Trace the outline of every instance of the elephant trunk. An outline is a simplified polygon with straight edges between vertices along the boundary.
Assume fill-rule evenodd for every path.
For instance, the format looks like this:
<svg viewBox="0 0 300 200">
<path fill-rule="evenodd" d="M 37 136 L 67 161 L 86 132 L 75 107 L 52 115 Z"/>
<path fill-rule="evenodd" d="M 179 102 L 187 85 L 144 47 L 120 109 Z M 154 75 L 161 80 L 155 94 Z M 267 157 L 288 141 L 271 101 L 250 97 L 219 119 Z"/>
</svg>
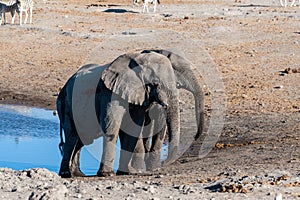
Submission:
<svg viewBox="0 0 300 200">
<path fill-rule="evenodd" d="M 167 110 L 167 116 L 166 120 L 168 132 L 169 139 L 168 154 L 167 160 L 165 162 L 166 164 L 171 162 L 175 160 L 178 150 L 180 139 L 180 120 L 179 107 L 178 92 L 177 95 L 170 95 L 169 104 L 169 105 L 166 110 Z"/>
<path fill-rule="evenodd" d="M 195 104 L 195 113 L 197 125 L 197 132 L 193 139 L 197 140 L 199 138 L 203 131 L 204 121 L 204 100 L 203 91 L 201 86 L 197 79 L 197 78 L 191 68 L 190 64 L 188 63 L 179 63 L 181 64 L 173 65 L 173 66 L 176 71 L 176 76 L 178 85 L 177 86 L 178 88 L 182 88 L 192 93 L 194 98 Z"/>
<path fill-rule="evenodd" d="M 180 56 L 176 54 L 166 50 L 151 50 L 164 55 L 170 60 L 170 61 L 174 70 L 178 88 L 182 88 L 187 90 L 193 94 L 195 102 L 195 111 L 197 126 L 197 132 L 194 138 L 195 140 L 199 138 L 203 131 L 204 121 L 204 101 L 203 92 L 202 88 L 195 75 L 192 69 L 191 64 L 187 60 Z"/>
<path fill-rule="evenodd" d="M 193 80 L 192 85 L 193 86 L 191 91 L 194 97 L 195 105 L 195 111 L 197 126 L 197 132 L 194 138 L 196 140 L 199 138 L 203 131 L 204 121 L 204 100 L 203 93 L 202 89 L 200 85 L 197 81 L 198 80 Z"/>
</svg>

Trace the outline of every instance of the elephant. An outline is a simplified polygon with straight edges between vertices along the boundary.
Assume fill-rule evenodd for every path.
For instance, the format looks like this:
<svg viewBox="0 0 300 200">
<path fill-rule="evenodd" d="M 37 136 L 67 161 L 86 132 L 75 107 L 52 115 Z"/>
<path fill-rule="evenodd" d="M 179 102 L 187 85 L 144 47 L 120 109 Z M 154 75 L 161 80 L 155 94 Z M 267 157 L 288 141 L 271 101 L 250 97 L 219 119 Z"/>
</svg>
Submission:
<svg viewBox="0 0 300 200">
<path fill-rule="evenodd" d="M 60 144 L 63 155 L 60 168 L 59 175 L 63 177 L 80 176 L 84 175 L 79 168 L 79 163 L 80 149 L 86 144 L 91 144 L 96 137 L 103 136 L 103 153 L 99 169 L 97 173 L 98 176 L 109 176 L 114 174 L 112 166 L 115 154 L 117 137 L 120 136 L 121 148 L 118 172 L 116 173 L 121 175 L 130 173 L 129 165 L 134 151 L 143 129 L 145 118 L 149 109 L 154 103 L 158 104 L 164 109 L 166 117 L 166 123 L 170 140 L 169 152 L 177 152 L 179 144 L 180 124 L 178 89 L 176 87 L 176 83 L 175 74 L 169 59 L 165 56 L 159 53 L 152 51 L 145 51 L 141 52 L 124 54 L 120 56 L 111 63 L 101 67 L 92 64 L 84 66 L 69 79 L 59 94 L 57 100 L 57 108 L 61 126 L 61 141 L 63 141 L 62 134 L 62 128 L 65 134 L 65 142 Z M 87 76 L 96 72 L 93 76 L 100 76 L 95 94 L 95 108 L 101 128 L 101 132 L 91 134 L 85 133 L 83 138 L 79 136 L 74 118 L 74 88 L 77 78 Z M 168 160 L 174 160 L 176 153 L 169 153 Z"/>
<path fill-rule="evenodd" d="M 134 151 L 138 153 L 133 156 L 131 164 L 135 169 L 139 169 L 143 168 L 144 160 L 146 163 L 146 170 L 152 170 L 160 167 L 160 153 L 165 133 L 166 127 L 164 110 L 159 104 L 155 104 L 151 108 L 149 113 L 154 109 L 153 113 L 156 113 L 156 117 L 153 117 L 153 121 L 152 126 L 146 126 L 143 130 L 143 140 L 138 139 L 138 143 Z M 204 119 L 204 115 L 203 111 L 204 107 L 204 103 L 202 87 L 197 80 L 197 78 L 191 68 L 191 64 L 187 60 L 180 56 L 172 52 L 165 50 L 150 50 L 163 55 L 167 57 L 170 61 L 172 65 L 173 69 L 175 73 L 176 83 L 177 88 L 182 88 L 192 93 L 194 97 L 195 103 L 195 112 L 197 123 L 198 129 L 196 134 L 194 138 L 198 139 L 201 134 L 203 130 Z M 83 146 L 79 140 L 74 152 L 78 152 L 73 154 L 71 165 L 71 174 L 74 176 L 82 175 L 79 168 L 79 160 L 80 148 Z M 75 78 L 71 78 L 64 87 L 61 91 L 57 101 L 59 105 L 66 107 L 68 111 L 69 104 L 64 104 L 62 100 L 66 99 L 65 88 L 69 86 L 69 92 L 73 87 L 72 82 Z M 145 123 L 149 123 L 149 118 L 147 114 Z M 152 143 L 150 146 L 150 138 L 152 135 Z M 58 106 L 58 110 L 64 110 L 62 108 Z M 72 117 L 68 117 L 69 121 Z M 149 50 L 144 51 L 149 53 Z M 153 133 L 159 133 L 154 135 Z"/>
<path fill-rule="evenodd" d="M 134 154 L 132 164 L 135 169 L 143 169 L 143 162 L 145 162 L 147 171 L 151 171 L 157 168 L 161 167 L 160 158 L 162 146 L 165 136 L 166 129 L 165 116 L 162 108 L 158 103 L 151 109 L 154 109 L 156 113 L 156 117 L 152 118 L 156 120 L 154 120 L 149 128 L 143 130 L 143 140 L 139 140 L 135 150 L 136 154 Z M 192 70 L 191 65 L 188 61 L 181 56 L 170 51 L 166 50 L 144 50 L 144 52 L 155 52 L 163 55 L 167 57 L 170 61 L 174 70 L 175 74 L 176 82 L 176 86 L 178 89 L 182 88 L 192 93 L 194 97 L 195 105 L 195 113 L 197 125 L 197 132 L 194 137 L 195 140 L 200 139 L 199 138 L 203 131 L 204 121 L 204 100 L 203 91 L 201 86 L 197 80 L 197 78 Z M 164 163 L 165 165 L 173 161 L 168 159 Z M 145 123 L 150 123 L 149 121 L 150 119 L 146 117 Z M 152 136 L 152 142 L 150 145 L 150 139 Z M 177 155 L 172 155 L 168 158 L 176 156 Z"/>
</svg>

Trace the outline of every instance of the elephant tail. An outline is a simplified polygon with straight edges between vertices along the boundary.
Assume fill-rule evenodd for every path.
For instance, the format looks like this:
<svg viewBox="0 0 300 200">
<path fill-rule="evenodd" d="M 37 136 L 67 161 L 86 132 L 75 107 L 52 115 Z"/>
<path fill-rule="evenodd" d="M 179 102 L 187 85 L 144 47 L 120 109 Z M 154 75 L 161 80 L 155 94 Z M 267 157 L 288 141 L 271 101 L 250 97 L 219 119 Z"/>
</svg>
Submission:
<svg viewBox="0 0 300 200">
<path fill-rule="evenodd" d="M 58 114 L 60 122 L 60 138 L 59 149 L 62 156 L 63 154 L 63 147 L 64 143 L 63 134 L 63 126 L 65 118 L 65 102 L 66 90 L 65 85 L 61 90 L 58 96 L 56 103 Z"/>
<path fill-rule="evenodd" d="M 62 156 L 63 154 L 63 147 L 64 143 L 63 136 L 63 128 L 61 122 L 60 124 L 60 138 L 59 149 Z"/>
</svg>

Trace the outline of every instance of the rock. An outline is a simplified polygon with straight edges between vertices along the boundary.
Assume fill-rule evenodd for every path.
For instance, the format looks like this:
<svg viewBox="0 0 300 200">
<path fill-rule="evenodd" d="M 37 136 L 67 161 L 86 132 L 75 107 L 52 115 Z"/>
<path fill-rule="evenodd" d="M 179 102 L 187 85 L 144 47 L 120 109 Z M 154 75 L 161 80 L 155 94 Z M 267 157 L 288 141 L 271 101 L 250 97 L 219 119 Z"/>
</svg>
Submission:
<svg viewBox="0 0 300 200">
<path fill-rule="evenodd" d="M 151 185 L 148 189 L 148 191 L 152 194 L 154 194 L 156 191 L 154 187 L 152 186 Z"/>
<path fill-rule="evenodd" d="M 283 194 L 280 193 L 276 194 L 276 195 L 274 199 L 275 200 L 282 200 L 282 195 Z"/>
<path fill-rule="evenodd" d="M 282 89 L 284 87 L 281 85 L 273 87 L 276 89 Z"/>
<path fill-rule="evenodd" d="M 56 187 L 48 190 L 36 190 L 32 191 L 28 199 L 32 200 L 37 199 L 41 199 L 58 200 L 65 199 L 65 196 L 66 198 L 68 192 L 67 188 L 63 185 L 60 185 Z"/>
<path fill-rule="evenodd" d="M 242 98 L 247 98 L 248 96 L 246 94 L 242 94 Z"/>
<path fill-rule="evenodd" d="M 129 192 L 128 197 L 134 197 L 137 196 L 133 193 L 130 193 Z"/>
<path fill-rule="evenodd" d="M 107 186 L 106 189 L 111 190 L 113 189 L 113 186 Z"/>
</svg>

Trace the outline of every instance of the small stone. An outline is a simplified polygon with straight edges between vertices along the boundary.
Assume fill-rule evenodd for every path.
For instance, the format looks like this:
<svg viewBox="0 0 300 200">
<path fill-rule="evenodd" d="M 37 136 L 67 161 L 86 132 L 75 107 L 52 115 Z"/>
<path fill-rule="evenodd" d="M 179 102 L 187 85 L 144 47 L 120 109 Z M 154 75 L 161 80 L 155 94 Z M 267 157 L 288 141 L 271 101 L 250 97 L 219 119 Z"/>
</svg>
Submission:
<svg viewBox="0 0 300 200">
<path fill-rule="evenodd" d="M 148 189 L 148 191 L 152 194 L 154 194 L 156 191 L 154 187 L 152 186 L 151 185 Z"/>
<path fill-rule="evenodd" d="M 179 188 L 179 190 L 183 190 L 185 187 L 185 185 L 180 185 Z"/>
<path fill-rule="evenodd" d="M 243 99 L 244 98 L 245 98 L 249 97 L 245 94 L 242 94 Z"/>
<path fill-rule="evenodd" d="M 242 193 L 246 194 L 248 191 L 245 189 L 243 188 L 239 191 Z"/>
<path fill-rule="evenodd" d="M 110 186 L 106 187 L 106 189 L 112 190 L 113 188 L 113 186 Z"/>
<path fill-rule="evenodd" d="M 276 194 L 276 195 L 274 199 L 275 200 L 282 200 L 282 195 L 283 194 L 280 193 Z"/>
<path fill-rule="evenodd" d="M 129 192 L 128 197 L 134 197 L 137 196 L 133 193 L 130 193 Z"/>
<path fill-rule="evenodd" d="M 281 85 L 273 87 L 276 89 L 282 89 L 284 87 Z"/>
</svg>

